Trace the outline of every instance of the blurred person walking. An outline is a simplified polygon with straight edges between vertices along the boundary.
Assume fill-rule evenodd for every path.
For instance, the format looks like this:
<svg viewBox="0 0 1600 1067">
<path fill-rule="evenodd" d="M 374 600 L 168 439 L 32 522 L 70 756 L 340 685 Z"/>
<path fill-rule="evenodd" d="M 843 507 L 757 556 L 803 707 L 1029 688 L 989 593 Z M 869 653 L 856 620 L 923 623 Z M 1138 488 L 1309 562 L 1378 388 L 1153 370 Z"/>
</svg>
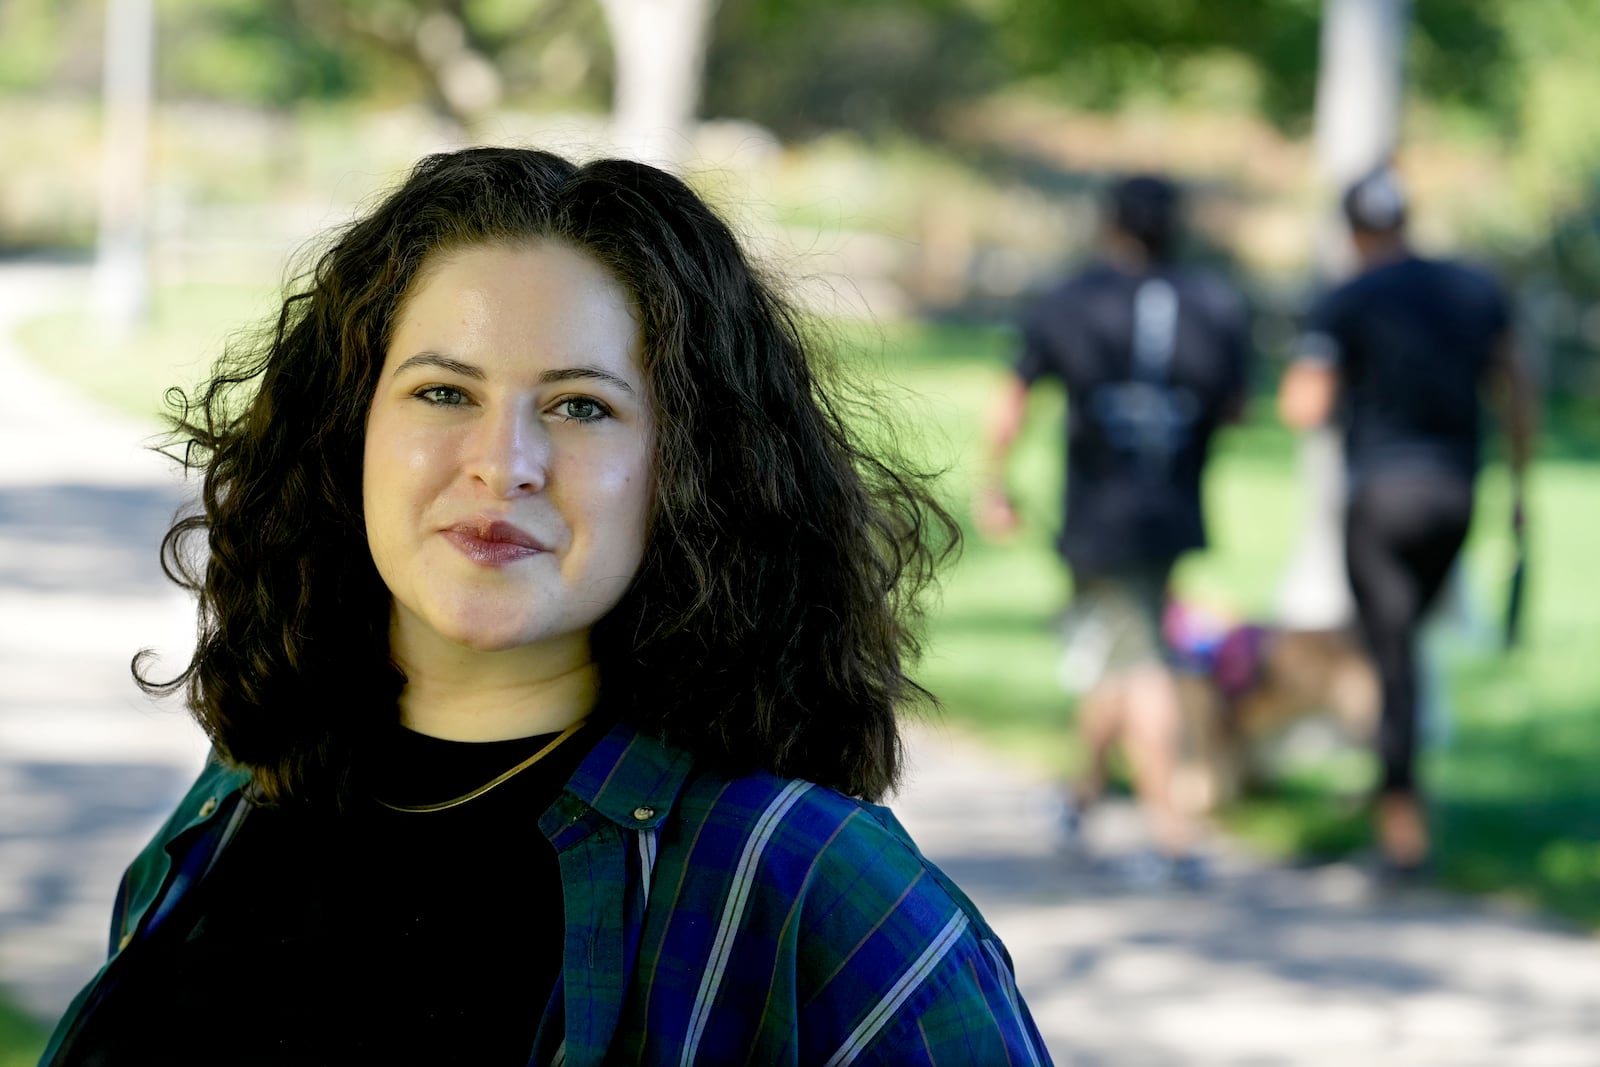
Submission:
<svg viewBox="0 0 1600 1067">
<path fill-rule="evenodd" d="M 1199 885 L 1205 879 L 1195 807 L 1174 784 L 1183 710 L 1161 628 L 1170 572 L 1182 554 L 1206 546 L 1200 482 L 1214 431 L 1240 414 L 1245 399 L 1249 317 L 1244 299 L 1218 275 L 1174 263 L 1181 232 L 1181 190 L 1166 178 L 1139 175 L 1116 184 L 1106 206 L 1100 260 L 1047 292 L 1022 316 L 1020 353 L 988 421 L 988 475 L 975 500 L 975 519 L 984 536 L 1003 540 L 1018 528 L 1019 516 L 1005 485 L 1006 460 L 1024 423 L 1029 387 L 1051 375 L 1064 383 L 1068 400 L 1064 524 L 1057 545 L 1072 575 L 1074 596 L 1064 617 L 1063 679 L 1082 696 L 1076 721 L 1087 752 L 1087 769 L 1069 791 L 1068 830 L 1105 789 L 1109 750 L 1120 741 L 1126 748 L 1135 788 L 1159 854 L 1137 880 Z"/>
<path fill-rule="evenodd" d="M 1424 871 L 1431 846 L 1415 774 L 1419 688 L 1417 631 L 1450 572 L 1470 528 L 1481 445 L 1480 394 L 1494 399 L 1508 436 L 1515 528 L 1523 528 L 1523 487 L 1534 434 L 1534 393 L 1514 340 L 1508 300 L 1496 280 L 1475 267 L 1417 256 L 1407 239 L 1407 196 L 1393 171 L 1385 166 L 1350 185 L 1341 201 L 1359 266 L 1355 277 L 1326 295 L 1314 308 L 1279 392 L 1279 414 L 1290 427 L 1303 430 L 1334 420 L 1343 430 L 1347 473 L 1346 562 L 1359 622 L 1381 681 L 1382 709 L 1376 743 L 1382 770 L 1375 805 L 1383 876 L 1405 880 Z"/>
</svg>

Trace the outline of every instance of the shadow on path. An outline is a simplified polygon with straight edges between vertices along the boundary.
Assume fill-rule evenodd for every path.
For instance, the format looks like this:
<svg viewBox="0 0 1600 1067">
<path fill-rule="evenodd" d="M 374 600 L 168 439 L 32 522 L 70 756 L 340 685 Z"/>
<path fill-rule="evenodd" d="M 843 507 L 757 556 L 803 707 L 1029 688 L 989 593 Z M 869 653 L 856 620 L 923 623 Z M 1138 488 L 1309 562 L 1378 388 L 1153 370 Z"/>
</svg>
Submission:
<svg viewBox="0 0 1600 1067">
<path fill-rule="evenodd" d="M 36 593 L 91 592 L 98 595 L 125 596 L 164 592 L 171 587 L 159 567 L 157 547 L 184 499 L 177 487 L 54 484 L 0 488 L 0 588 Z"/>
<path fill-rule="evenodd" d="M 8 876 L 6 906 L 0 909 L 0 939 L 19 927 L 45 924 L 73 901 L 83 849 L 104 847 L 103 839 L 109 836 L 122 840 L 148 833 L 167 815 L 190 783 L 190 774 L 168 763 L 87 764 L 24 761 L 15 763 L 0 762 L 0 792 L 6 796 L 5 812 L 0 817 L 0 856 L 28 854 L 28 862 L 3 864 L 13 876 L 21 874 L 20 883 Z M 134 857 L 130 851 L 120 859 L 124 864 Z M 116 856 L 106 856 L 106 862 L 117 863 Z"/>
</svg>

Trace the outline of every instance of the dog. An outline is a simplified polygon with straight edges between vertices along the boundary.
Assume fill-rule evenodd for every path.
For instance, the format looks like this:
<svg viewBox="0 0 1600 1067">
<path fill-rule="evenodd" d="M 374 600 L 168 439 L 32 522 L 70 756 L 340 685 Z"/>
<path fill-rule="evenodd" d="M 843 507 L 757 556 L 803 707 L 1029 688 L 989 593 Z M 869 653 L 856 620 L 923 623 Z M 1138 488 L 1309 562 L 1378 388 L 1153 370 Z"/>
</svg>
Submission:
<svg viewBox="0 0 1600 1067">
<path fill-rule="evenodd" d="M 1177 674 L 1184 716 L 1183 742 L 1175 784 L 1185 805 L 1197 811 L 1212 811 L 1251 791 L 1269 778 L 1271 744 L 1293 726 L 1314 718 L 1328 718 L 1351 745 L 1372 745 L 1381 706 L 1377 675 L 1357 636 L 1345 630 L 1300 630 L 1254 625 L 1228 627 L 1202 649 L 1173 628 L 1169 614 L 1168 637 L 1184 665 Z"/>
</svg>

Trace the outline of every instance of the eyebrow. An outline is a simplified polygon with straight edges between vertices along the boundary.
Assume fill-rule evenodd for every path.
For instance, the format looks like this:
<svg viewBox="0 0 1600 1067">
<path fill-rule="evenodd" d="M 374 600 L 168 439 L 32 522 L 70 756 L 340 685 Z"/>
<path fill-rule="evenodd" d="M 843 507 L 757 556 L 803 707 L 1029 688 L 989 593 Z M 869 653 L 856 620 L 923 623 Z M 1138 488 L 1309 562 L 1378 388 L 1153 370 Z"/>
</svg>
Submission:
<svg viewBox="0 0 1600 1067">
<path fill-rule="evenodd" d="M 408 358 L 398 365 L 392 375 L 396 377 L 407 370 L 416 367 L 433 366 L 475 380 L 483 380 L 486 376 L 483 370 L 475 365 L 433 352 L 422 352 Z"/>
<path fill-rule="evenodd" d="M 477 381 L 483 381 L 487 376 L 483 369 L 475 365 L 436 352 L 422 352 L 408 358 L 396 367 L 393 377 L 411 368 L 429 366 L 438 368 Z M 625 379 L 599 368 L 587 366 L 548 369 L 540 373 L 538 381 L 542 384 L 576 380 L 593 380 L 611 384 L 632 395 L 638 394 L 636 388 Z"/>
</svg>

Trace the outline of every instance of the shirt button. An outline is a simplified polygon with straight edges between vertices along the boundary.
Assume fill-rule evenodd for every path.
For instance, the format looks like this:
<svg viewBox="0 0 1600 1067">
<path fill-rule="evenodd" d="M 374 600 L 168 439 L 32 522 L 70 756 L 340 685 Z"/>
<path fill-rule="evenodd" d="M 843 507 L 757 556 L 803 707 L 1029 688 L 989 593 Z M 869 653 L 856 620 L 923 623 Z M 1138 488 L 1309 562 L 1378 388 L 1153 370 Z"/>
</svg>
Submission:
<svg viewBox="0 0 1600 1067">
<path fill-rule="evenodd" d="M 119 941 L 118 946 L 119 951 L 124 950 L 130 945 L 133 939 L 132 933 L 128 933 L 123 935 Z"/>
<path fill-rule="evenodd" d="M 203 818 L 209 816 L 212 812 L 216 810 L 218 803 L 216 798 L 212 797 L 207 799 L 201 806 L 199 810 L 199 816 Z"/>
<path fill-rule="evenodd" d="M 634 819 L 640 821 L 646 821 L 654 817 L 655 813 L 655 809 L 645 806 L 635 808 L 632 814 Z"/>
</svg>

